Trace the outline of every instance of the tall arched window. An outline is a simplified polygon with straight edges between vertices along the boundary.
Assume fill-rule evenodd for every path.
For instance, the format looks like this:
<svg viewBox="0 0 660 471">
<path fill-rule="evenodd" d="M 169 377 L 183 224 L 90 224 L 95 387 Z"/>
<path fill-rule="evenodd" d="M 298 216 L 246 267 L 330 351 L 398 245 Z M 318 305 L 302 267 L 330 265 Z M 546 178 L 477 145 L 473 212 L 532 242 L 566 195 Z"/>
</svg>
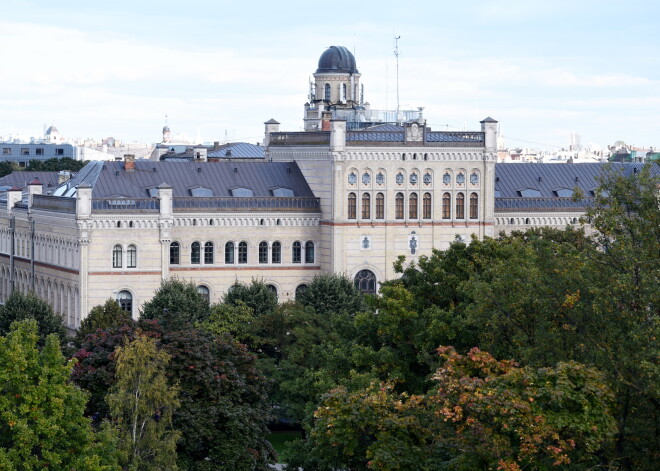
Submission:
<svg viewBox="0 0 660 471">
<path fill-rule="evenodd" d="M 370 219 L 371 217 L 371 210 L 370 212 L 371 207 L 371 203 L 370 194 L 368 193 L 363 193 L 362 198 L 362 219 Z"/>
<path fill-rule="evenodd" d="M 324 91 L 324 99 L 329 102 L 331 99 L 331 89 L 330 84 L 325 84 Z"/>
<path fill-rule="evenodd" d="M 358 272 L 355 277 L 354 282 L 355 286 L 360 292 L 368 294 L 372 294 L 376 293 L 376 278 L 375 274 L 371 271 L 365 269 Z"/>
<path fill-rule="evenodd" d="M 343 84 L 341 90 L 342 90 L 341 101 L 346 101 L 347 99 L 347 88 L 346 84 Z"/>
<path fill-rule="evenodd" d="M 451 196 L 449 192 L 443 194 L 442 205 L 442 218 L 445 219 L 450 219 L 451 217 Z"/>
<path fill-rule="evenodd" d="M 263 241 L 259 243 L 259 247 L 258 260 L 260 264 L 263 264 L 268 263 L 268 243 L 264 241 Z"/>
<path fill-rule="evenodd" d="M 277 298 L 278 294 L 278 291 L 276 286 L 271 284 L 267 284 L 266 286 Z"/>
<path fill-rule="evenodd" d="M 272 263 L 281 263 L 281 243 L 279 242 L 275 242 L 272 244 L 271 253 L 271 259 Z"/>
<path fill-rule="evenodd" d="M 348 196 L 348 219 L 356 219 L 356 197 L 355 193 L 351 192 Z"/>
<path fill-rule="evenodd" d="M 243 241 L 239 243 L 238 248 L 238 263 L 241 264 L 246 264 L 248 260 L 248 248 L 247 243 Z"/>
<path fill-rule="evenodd" d="M 133 299 L 132 295 L 128 290 L 123 290 L 118 293 L 117 297 L 117 301 L 121 309 L 122 310 L 132 315 Z"/>
<path fill-rule="evenodd" d="M 191 246 L 191 264 L 200 264 L 201 258 L 201 244 L 198 242 L 193 242 Z"/>
<path fill-rule="evenodd" d="M 470 206 L 469 211 L 470 219 L 477 219 L 478 217 L 478 195 L 475 193 L 471 193 L 470 198 Z"/>
<path fill-rule="evenodd" d="M 292 246 L 292 263 L 301 263 L 302 257 L 302 247 L 301 242 L 297 241 L 295 241 Z"/>
<path fill-rule="evenodd" d="M 423 199 L 423 218 L 426 219 L 431 219 L 432 212 L 432 208 L 431 203 L 432 199 L 431 194 L 428 192 L 424 194 Z"/>
<path fill-rule="evenodd" d="M 458 193 L 456 197 L 456 218 L 459 219 L 464 219 L 465 215 L 465 198 L 463 193 Z"/>
<path fill-rule="evenodd" d="M 396 194 L 395 201 L 395 218 L 398 219 L 403 219 L 404 215 L 404 198 L 403 193 L 400 192 Z"/>
<path fill-rule="evenodd" d="M 113 248 L 113 253 L 112 258 L 113 264 L 113 268 L 121 268 L 122 266 L 122 256 L 123 250 L 121 245 L 115 245 Z"/>
<path fill-rule="evenodd" d="M 204 263 L 207 264 L 213 264 L 214 262 L 214 246 L 213 242 L 209 242 L 211 241 L 205 243 L 204 248 Z"/>
<path fill-rule="evenodd" d="M 180 244 L 177 242 L 172 242 L 170 245 L 170 249 L 169 258 L 170 264 L 179 264 L 180 262 Z"/>
<path fill-rule="evenodd" d="M 314 263 L 315 255 L 315 250 L 314 243 L 311 241 L 307 241 L 305 247 L 305 263 Z"/>
<path fill-rule="evenodd" d="M 295 292 L 295 299 L 298 300 L 304 294 L 307 289 L 307 285 L 305 284 L 301 284 L 297 286 Z"/>
<path fill-rule="evenodd" d="M 131 244 L 127 248 L 127 268 L 136 268 L 137 264 L 137 251 L 136 246 Z"/>
<path fill-rule="evenodd" d="M 210 302 L 210 291 L 208 287 L 203 285 L 199 285 L 197 288 L 197 291 L 204 300 L 208 303 Z"/>
<path fill-rule="evenodd" d="M 233 242 L 227 242 L 225 245 L 225 264 L 234 264 L 235 262 L 235 247 Z"/>
<path fill-rule="evenodd" d="M 384 219 L 384 194 L 382 193 L 378 193 L 376 197 L 376 219 Z"/>
<path fill-rule="evenodd" d="M 409 219 L 417 219 L 418 215 L 418 197 L 417 193 L 411 193 L 409 197 Z"/>
</svg>

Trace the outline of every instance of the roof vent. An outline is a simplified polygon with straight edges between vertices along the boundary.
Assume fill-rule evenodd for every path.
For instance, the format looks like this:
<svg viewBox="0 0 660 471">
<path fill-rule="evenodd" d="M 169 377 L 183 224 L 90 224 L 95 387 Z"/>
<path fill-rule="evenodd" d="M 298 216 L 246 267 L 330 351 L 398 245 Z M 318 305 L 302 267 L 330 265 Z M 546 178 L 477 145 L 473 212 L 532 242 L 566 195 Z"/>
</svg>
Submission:
<svg viewBox="0 0 660 471">
<path fill-rule="evenodd" d="M 288 174 L 289 173 L 291 173 L 291 167 L 287 167 Z"/>
<path fill-rule="evenodd" d="M 238 173 L 238 168 L 236 167 L 234 167 L 234 172 L 237 173 Z"/>
<path fill-rule="evenodd" d="M 201 173 L 202 170 L 201 167 L 198 167 L 197 169 L 198 173 Z"/>
<path fill-rule="evenodd" d="M 153 167 L 152 170 L 154 172 L 158 171 L 157 170 L 156 167 Z"/>
<path fill-rule="evenodd" d="M 538 182 L 541 182 L 542 181 L 542 177 L 540 175 L 538 178 Z"/>
<path fill-rule="evenodd" d="M 581 181 L 579 180 L 579 176 L 576 176 L 575 179 L 576 183 L 577 182 Z"/>
<path fill-rule="evenodd" d="M 115 176 L 119 176 L 119 171 L 117 170 L 115 170 Z"/>
<path fill-rule="evenodd" d="M 495 182 L 497 182 L 501 181 L 500 180 L 499 176 L 498 178 L 497 176 L 495 180 L 497 181 Z"/>
</svg>

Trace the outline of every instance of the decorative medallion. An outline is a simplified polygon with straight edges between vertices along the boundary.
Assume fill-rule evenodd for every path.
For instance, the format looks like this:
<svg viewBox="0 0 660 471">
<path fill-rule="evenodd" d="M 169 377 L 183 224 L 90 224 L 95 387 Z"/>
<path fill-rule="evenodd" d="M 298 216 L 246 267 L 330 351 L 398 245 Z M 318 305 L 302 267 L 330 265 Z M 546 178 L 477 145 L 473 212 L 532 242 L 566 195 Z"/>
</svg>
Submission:
<svg viewBox="0 0 660 471">
<path fill-rule="evenodd" d="M 473 172 L 470 176 L 470 182 L 472 185 L 476 185 L 477 184 L 479 180 L 478 175 L 476 172 Z"/>
<path fill-rule="evenodd" d="M 451 182 L 451 176 L 449 173 L 445 173 L 443 176 L 443 182 L 445 185 L 449 185 Z"/>
<path fill-rule="evenodd" d="M 385 180 L 384 175 L 382 172 L 379 172 L 376 177 L 376 183 L 379 185 L 383 185 Z"/>
<path fill-rule="evenodd" d="M 352 185 L 356 184 L 357 180 L 357 176 L 355 172 L 351 172 L 348 176 L 348 183 Z"/>
<path fill-rule="evenodd" d="M 371 236 L 367 235 L 363 235 L 360 239 L 360 249 L 363 250 L 367 250 L 371 249 Z"/>
<path fill-rule="evenodd" d="M 415 255 L 418 249 L 418 239 L 414 230 L 409 236 L 408 246 L 410 251 L 411 255 Z"/>
<path fill-rule="evenodd" d="M 414 185 L 417 184 L 418 180 L 418 175 L 416 173 L 412 173 L 410 176 L 410 183 Z"/>
<path fill-rule="evenodd" d="M 432 178 L 431 174 L 427 172 L 427 173 L 424 174 L 423 180 L 424 184 L 428 185 L 431 184 Z"/>
<path fill-rule="evenodd" d="M 396 183 L 400 185 L 402 185 L 404 182 L 404 177 L 403 173 L 399 172 L 396 176 Z"/>
<path fill-rule="evenodd" d="M 365 185 L 369 185 L 371 182 L 371 176 L 369 173 L 365 172 L 362 176 L 362 183 Z"/>
<path fill-rule="evenodd" d="M 456 178 L 456 182 L 460 185 L 464 184 L 465 182 L 465 176 L 463 173 L 459 173 Z"/>
</svg>

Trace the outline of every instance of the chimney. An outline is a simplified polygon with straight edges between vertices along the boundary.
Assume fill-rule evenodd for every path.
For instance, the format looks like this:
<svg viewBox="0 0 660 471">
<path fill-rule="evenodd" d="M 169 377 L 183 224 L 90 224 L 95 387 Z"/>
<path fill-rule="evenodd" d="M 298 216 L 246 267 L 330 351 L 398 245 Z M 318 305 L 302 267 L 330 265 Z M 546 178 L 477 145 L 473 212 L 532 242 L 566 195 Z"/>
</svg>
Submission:
<svg viewBox="0 0 660 471">
<path fill-rule="evenodd" d="M 22 199 L 22 190 L 17 187 L 11 187 L 7 192 L 7 212 L 11 211 L 16 203 L 20 202 Z"/>
<path fill-rule="evenodd" d="M 334 119 L 329 122 L 330 126 L 330 151 L 341 151 L 345 150 L 346 136 L 346 120 L 342 119 Z"/>
<path fill-rule="evenodd" d="M 321 130 L 324 131 L 330 131 L 331 129 L 331 124 L 330 122 L 332 118 L 332 112 L 328 111 L 324 111 L 323 113 L 322 111 L 321 126 Z"/>
<path fill-rule="evenodd" d="M 36 179 L 35 179 L 29 183 L 28 188 L 28 206 L 32 208 L 33 199 L 33 195 L 38 194 L 42 194 L 42 192 L 43 184 Z"/>
<path fill-rule="evenodd" d="M 488 117 L 480 122 L 481 126 L 481 130 L 484 134 L 485 144 L 486 149 L 492 151 L 496 150 L 497 146 L 497 126 L 498 122 L 490 117 Z"/>
<path fill-rule="evenodd" d="M 264 147 L 268 147 L 268 146 L 270 142 L 270 134 L 275 132 L 279 132 L 279 125 L 280 123 L 273 119 L 270 119 L 264 123 L 265 125 L 265 132 L 264 141 L 263 143 Z"/>
<path fill-rule="evenodd" d="M 69 171 L 63 170 L 58 173 L 58 185 L 63 183 L 69 180 L 71 176 L 71 172 Z"/>
<path fill-rule="evenodd" d="M 213 150 L 218 150 L 220 148 L 220 144 L 219 141 L 214 141 L 213 146 Z"/>
<path fill-rule="evenodd" d="M 127 171 L 134 171 L 135 169 L 135 155 L 133 154 L 124 154 L 124 170 Z"/>
</svg>

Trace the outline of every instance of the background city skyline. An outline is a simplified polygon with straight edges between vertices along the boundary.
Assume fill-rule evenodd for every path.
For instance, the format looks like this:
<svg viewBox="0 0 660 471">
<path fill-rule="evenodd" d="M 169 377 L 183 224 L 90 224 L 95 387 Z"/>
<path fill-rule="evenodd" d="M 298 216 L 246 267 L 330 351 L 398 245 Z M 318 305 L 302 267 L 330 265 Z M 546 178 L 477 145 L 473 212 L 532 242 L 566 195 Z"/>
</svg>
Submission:
<svg viewBox="0 0 660 471">
<path fill-rule="evenodd" d="M 56 4 L 31 0 L 5 7 L 0 20 L 0 56 L 4 59 L 0 77 L 0 136 L 13 131 L 40 137 L 43 125 L 55 124 L 65 137 L 101 139 L 110 135 L 125 141 L 158 142 L 166 114 L 173 134 L 184 134 L 202 141 L 220 140 L 261 142 L 264 121 L 274 117 L 284 130 L 300 130 L 311 76 L 323 51 L 331 45 L 342 45 L 354 51 L 365 88 L 365 98 L 374 109 L 396 108 L 396 70 L 393 38 L 399 35 L 399 76 L 401 109 L 424 107 L 424 115 L 432 129 L 479 129 L 479 121 L 489 115 L 498 120 L 509 147 L 567 148 L 571 131 L 580 133 L 582 144 L 613 144 L 617 139 L 639 147 L 660 146 L 657 110 L 660 106 L 660 41 L 654 28 L 660 7 L 651 1 L 635 1 L 625 4 L 593 0 L 542 2 L 507 0 L 496 2 L 419 2 L 407 4 L 393 1 L 356 3 L 340 1 L 323 4 L 294 1 L 282 5 L 272 2 L 222 2 L 118 1 L 99 5 L 65 0 Z"/>
</svg>

